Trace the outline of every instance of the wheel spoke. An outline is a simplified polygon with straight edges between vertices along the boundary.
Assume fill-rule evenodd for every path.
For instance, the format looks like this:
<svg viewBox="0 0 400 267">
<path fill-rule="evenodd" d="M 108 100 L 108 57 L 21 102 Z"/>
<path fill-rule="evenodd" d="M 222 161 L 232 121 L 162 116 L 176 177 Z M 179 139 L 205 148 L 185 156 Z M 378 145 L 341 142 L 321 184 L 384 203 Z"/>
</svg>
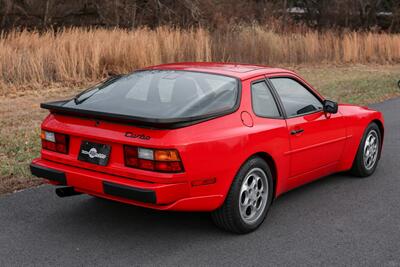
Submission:
<svg viewBox="0 0 400 267">
<path fill-rule="evenodd" d="M 370 146 L 371 142 L 371 139 L 369 135 L 366 140 L 366 145 L 369 146 Z"/>
<path fill-rule="evenodd" d="M 375 145 L 376 144 L 376 140 L 378 140 L 374 137 L 372 137 L 371 142 L 372 145 Z"/>
<path fill-rule="evenodd" d="M 243 184 L 241 189 L 242 193 L 244 191 L 248 191 L 249 188 L 247 184 Z"/>
<path fill-rule="evenodd" d="M 246 206 L 249 200 L 248 195 L 246 191 L 245 191 L 241 194 L 240 203 L 242 206 Z"/>
<path fill-rule="evenodd" d="M 262 207 L 263 201 L 262 197 L 258 198 L 257 201 L 256 208 L 259 209 Z"/>
<path fill-rule="evenodd" d="M 256 183 L 257 183 L 255 178 L 254 177 L 250 185 L 248 186 L 252 189 L 254 189 L 256 185 Z"/>
</svg>

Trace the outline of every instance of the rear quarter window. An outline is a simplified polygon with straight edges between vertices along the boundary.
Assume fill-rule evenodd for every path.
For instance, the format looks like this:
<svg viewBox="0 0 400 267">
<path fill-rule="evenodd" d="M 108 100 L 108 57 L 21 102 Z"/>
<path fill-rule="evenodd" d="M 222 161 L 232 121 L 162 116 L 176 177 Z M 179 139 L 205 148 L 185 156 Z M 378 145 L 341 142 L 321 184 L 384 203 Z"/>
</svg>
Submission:
<svg viewBox="0 0 400 267">
<path fill-rule="evenodd" d="M 275 118 L 276 117 L 280 117 L 280 114 L 274 98 L 270 90 L 264 81 L 260 82 L 256 82 L 251 85 L 252 103 L 254 113 L 258 116 L 265 117 Z"/>
</svg>

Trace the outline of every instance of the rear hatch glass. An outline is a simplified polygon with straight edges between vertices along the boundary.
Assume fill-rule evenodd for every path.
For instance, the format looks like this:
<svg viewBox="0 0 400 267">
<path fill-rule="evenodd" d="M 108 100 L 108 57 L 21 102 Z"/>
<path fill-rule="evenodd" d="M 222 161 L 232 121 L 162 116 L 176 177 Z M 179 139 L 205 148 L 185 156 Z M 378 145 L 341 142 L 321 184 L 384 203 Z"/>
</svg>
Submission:
<svg viewBox="0 0 400 267">
<path fill-rule="evenodd" d="M 83 113 L 106 114 L 146 121 L 165 122 L 181 122 L 201 119 L 230 113 L 238 107 L 239 83 L 237 79 L 231 77 L 213 74 L 187 71 L 165 70 L 143 70 L 128 75 L 115 78 L 83 92 L 73 99 L 66 101 L 47 103 L 42 107 L 50 109 L 59 109 L 79 111 Z"/>
</svg>

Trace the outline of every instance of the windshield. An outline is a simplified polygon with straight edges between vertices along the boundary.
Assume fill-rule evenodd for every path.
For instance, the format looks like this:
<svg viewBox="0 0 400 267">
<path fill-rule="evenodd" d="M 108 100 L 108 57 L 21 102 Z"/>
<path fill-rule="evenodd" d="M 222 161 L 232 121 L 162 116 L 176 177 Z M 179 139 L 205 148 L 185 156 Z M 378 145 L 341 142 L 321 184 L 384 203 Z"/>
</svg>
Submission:
<svg viewBox="0 0 400 267">
<path fill-rule="evenodd" d="M 232 110 L 237 102 L 238 96 L 238 83 L 237 79 L 220 75 L 209 74 L 197 72 L 164 70 L 146 70 L 109 80 L 104 83 L 83 92 L 73 99 L 65 103 L 63 107 L 71 108 L 88 111 L 92 111 L 147 118 L 162 119 L 166 119 L 189 118 L 201 116 L 218 114 Z"/>
</svg>

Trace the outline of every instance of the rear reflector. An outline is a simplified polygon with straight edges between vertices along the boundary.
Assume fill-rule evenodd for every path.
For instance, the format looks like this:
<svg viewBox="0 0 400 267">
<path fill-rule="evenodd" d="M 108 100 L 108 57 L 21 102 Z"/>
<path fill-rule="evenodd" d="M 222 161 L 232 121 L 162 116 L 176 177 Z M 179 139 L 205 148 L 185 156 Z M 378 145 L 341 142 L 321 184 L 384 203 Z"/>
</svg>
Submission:
<svg viewBox="0 0 400 267">
<path fill-rule="evenodd" d="M 139 162 L 138 166 L 140 169 L 153 170 L 154 170 L 154 161 L 151 160 L 139 159 L 138 164 Z"/>
<path fill-rule="evenodd" d="M 48 150 L 66 154 L 68 153 L 68 135 L 57 133 L 42 130 L 41 135 L 42 144 L 42 148 Z"/>
<path fill-rule="evenodd" d="M 163 162 L 157 161 L 155 164 L 155 169 L 160 171 L 169 172 L 178 172 L 182 170 L 181 163 L 182 162 Z"/>
<path fill-rule="evenodd" d="M 212 184 L 216 183 L 216 178 L 205 178 L 207 179 L 196 180 L 192 181 L 191 184 L 194 188 L 194 186 L 199 186 Z"/>
<path fill-rule="evenodd" d="M 175 173 L 179 172 L 183 172 L 183 168 L 181 160 L 178 151 L 174 150 L 162 150 L 145 148 L 128 146 L 124 146 L 125 165 L 129 167 L 160 172 Z"/>
</svg>

